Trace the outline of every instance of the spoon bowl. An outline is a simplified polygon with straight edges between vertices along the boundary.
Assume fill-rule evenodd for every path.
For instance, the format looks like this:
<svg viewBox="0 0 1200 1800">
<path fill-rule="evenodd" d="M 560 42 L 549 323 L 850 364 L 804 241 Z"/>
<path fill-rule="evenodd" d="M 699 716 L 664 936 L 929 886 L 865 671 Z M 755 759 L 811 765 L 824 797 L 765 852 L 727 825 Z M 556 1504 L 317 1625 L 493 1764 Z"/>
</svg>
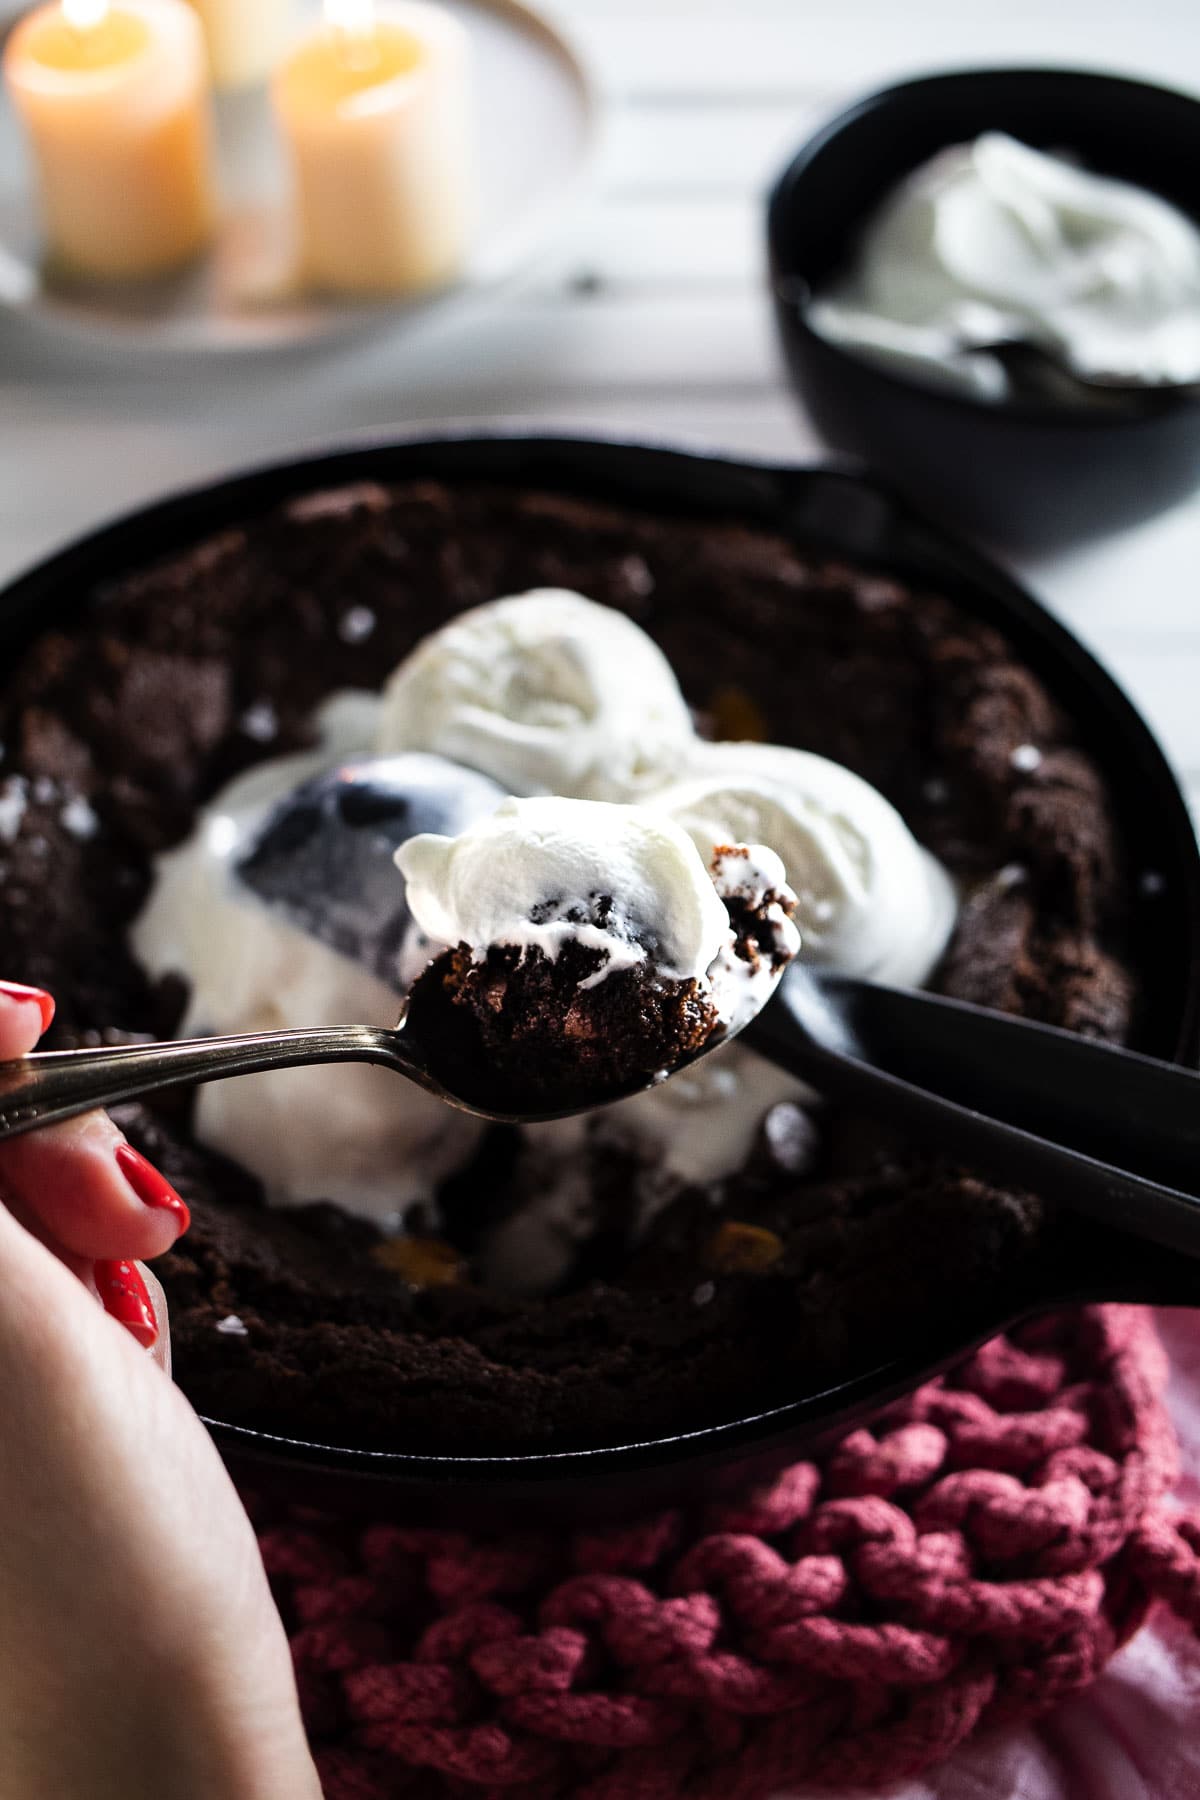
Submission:
<svg viewBox="0 0 1200 1800">
<path fill-rule="evenodd" d="M 347 757 L 288 792 L 270 809 L 235 858 L 232 872 L 248 894 L 293 926 L 402 993 L 406 984 L 401 973 L 403 951 L 412 927 L 405 886 L 396 869 L 393 853 L 407 838 L 425 832 L 454 837 L 501 805 L 506 791 L 490 778 L 438 756 L 411 752 L 382 757 Z"/>
</svg>

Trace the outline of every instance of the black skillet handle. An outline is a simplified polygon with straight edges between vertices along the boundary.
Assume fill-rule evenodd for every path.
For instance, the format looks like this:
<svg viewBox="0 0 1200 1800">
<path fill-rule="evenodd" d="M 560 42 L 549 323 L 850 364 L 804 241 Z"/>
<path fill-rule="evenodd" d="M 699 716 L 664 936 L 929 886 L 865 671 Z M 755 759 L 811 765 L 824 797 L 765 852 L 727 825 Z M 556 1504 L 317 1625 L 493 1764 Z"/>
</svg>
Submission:
<svg viewBox="0 0 1200 1800">
<path fill-rule="evenodd" d="M 745 1033 L 747 1044 L 831 1096 L 853 1101 L 955 1156 L 1136 1238 L 1200 1260 L 1200 1078 L 1189 1071 L 937 996 L 894 990 L 795 968 L 782 983 L 779 994 Z M 1193 1292 L 1200 1303 L 1199 1268 Z"/>
<path fill-rule="evenodd" d="M 1109 1044 L 925 992 L 902 991 L 830 976 L 820 984 L 873 1062 L 917 1085 L 934 1089 L 944 1097 L 1164 1186 L 1200 1196 L 1200 1073 L 1179 1065 L 1161 1062 Z"/>
</svg>

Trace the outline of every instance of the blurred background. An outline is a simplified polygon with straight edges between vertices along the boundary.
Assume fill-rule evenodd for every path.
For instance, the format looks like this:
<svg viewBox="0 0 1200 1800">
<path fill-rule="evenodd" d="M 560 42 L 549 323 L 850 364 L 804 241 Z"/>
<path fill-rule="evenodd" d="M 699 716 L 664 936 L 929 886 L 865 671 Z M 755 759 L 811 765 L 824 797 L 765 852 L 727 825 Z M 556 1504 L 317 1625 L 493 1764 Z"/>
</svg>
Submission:
<svg viewBox="0 0 1200 1800">
<path fill-rule="evenodd" d="M 557 0 L 543 11 L 573 42 L 597 94 L 594 152 L 562 211 L 518 269 L 444 305 L 372 320 L 360 330 L 253 352 L 165 349 L 154 330 L 75 331 L 15 303 L 0 315 L 0 579 L 7 577 L 84 526 L 172 487 L 342 431 L 473 421 L 511 421 L 710 445 L 767 459 L 812 460 L 823 446 L 785 381 L 765 277 L 764 197 L 784 164 L 823 119 L 882 82 L 933 70 L 1012 63 L 1083 67 L 1133 74 L 1200 95 L 1200 17 L 1192 0 L 923 0 L 915 7 L 874 0 Z M 1113 667 L 1157 727 L 1193 795 L 1200 801 L 1200 623 L 1194 593 L 1200 561 L 1200 496 L 1131 529 L 1037 555 L 991 544 Z M 14 141 L 4 138 L 2 179 L 13 181 Z"/>
</svg>

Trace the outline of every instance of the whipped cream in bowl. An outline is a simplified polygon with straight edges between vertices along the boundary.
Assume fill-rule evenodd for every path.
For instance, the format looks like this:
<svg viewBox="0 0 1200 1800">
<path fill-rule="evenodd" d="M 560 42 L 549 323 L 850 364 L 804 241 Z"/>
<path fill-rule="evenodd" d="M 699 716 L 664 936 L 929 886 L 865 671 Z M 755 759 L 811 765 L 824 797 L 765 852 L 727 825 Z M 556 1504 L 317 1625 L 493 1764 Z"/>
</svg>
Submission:
<svg viewBox="0 0 1200 1800">
<path fill-rule="evenodd" d="M 1028 346 L 1077 382 L 1076 399 L 1087 396 L 1086 384 L 1122 389 L 1166 390 L 1200 384 L 1200 226 L 1183 211 L 1146 189 L 1087 169 L 1067 155 L 1046 153 L 996 130 L 948 147 L 907 176 L 866 222 L 846 269 L 814 296 L 805 313 L 811 328 L 842 348 L 913 378 L 993 402 L 1006 400 L 1040 372 L 1037 364 L 1005 354 L 1009 346 Z"/>
</svg>

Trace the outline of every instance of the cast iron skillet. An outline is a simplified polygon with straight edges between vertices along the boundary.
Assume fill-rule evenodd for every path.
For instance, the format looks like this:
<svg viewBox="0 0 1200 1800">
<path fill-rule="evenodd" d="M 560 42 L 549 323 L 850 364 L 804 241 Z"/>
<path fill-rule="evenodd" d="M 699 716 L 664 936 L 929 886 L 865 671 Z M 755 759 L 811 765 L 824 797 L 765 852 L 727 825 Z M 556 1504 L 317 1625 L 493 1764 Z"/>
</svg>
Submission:
<svg viewBox="0 0 1200 1800">
<path fill-rule="evenodd" d="M 1129 701 L 1077 641 L 999 569 L 942 534 L 872 478 L 843 468 L 779 468 L 632 444 L 515 435 L 396 441 L 361 440 L 260 469 L 166 499 L 89 535 L 16 580 L 0 598 L 0 651 L 10 656 L 36 632 L 68 618 L 98 584 L 313 488 L 366 479 L 481 480 L 535 486 L 664 511 L 740 517 L 819 548 L 933 587 L 1000 629 L 1073 718 L 1086 746 L 1109 780 L 1126 840 L 1134 890 L 1132 934 L 1144 990 L 1134 1046 L 1159 1057 L 1194 1062 L 1200 1050 L 1200 855 L 1185 804 L 1155 739 Z M 1054 1305 L 1089 1299 L 1200 1303 L 1200 1275 L 1182 1259 L 1070 1219 L 1069 1213 L 1034 1266 L 995 1289 L 986 1307 L 966 1318 L 919 1322 L 891 1360 L 817 1394 L 761 1410 L 749 1394 L 744 1415 L 698 1431 L 593 1449 L 504 1456 L 421 1456 L 283 1439 L 215 1418 L 205 1420 L 224 1456 L 241 1473 L 312 1501 L 492 1517 L 507 1507 L 615 1511 L 675 1498 L 697 1499 L 782 1466 L 823 1437 L 840 1433 L 1014 1321 Z"/>
</svg>

